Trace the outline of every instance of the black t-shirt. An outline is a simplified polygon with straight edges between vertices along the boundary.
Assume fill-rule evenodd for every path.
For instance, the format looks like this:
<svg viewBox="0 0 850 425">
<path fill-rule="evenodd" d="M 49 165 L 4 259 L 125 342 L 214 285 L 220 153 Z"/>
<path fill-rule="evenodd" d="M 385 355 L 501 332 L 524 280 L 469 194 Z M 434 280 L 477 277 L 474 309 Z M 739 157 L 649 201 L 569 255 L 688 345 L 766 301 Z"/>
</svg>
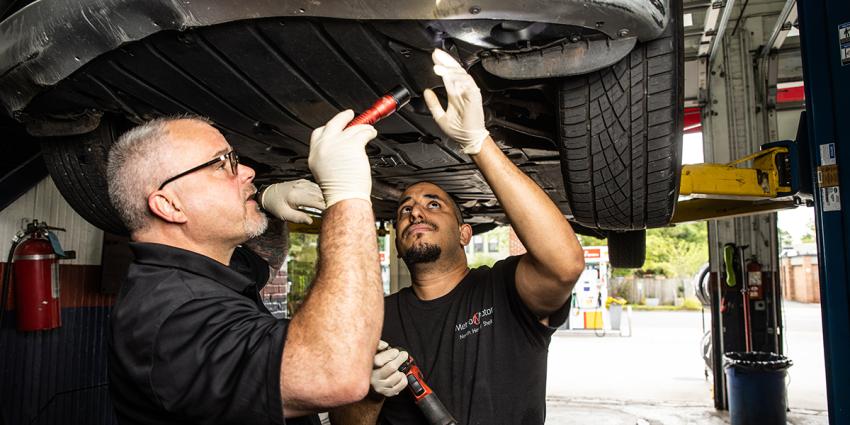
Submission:
<svg viewBox="0 0 850 425">
<path fill-rule="evenodd" d="M 519 256 L 496 262 L 493 268 L 481 267 L 471 271 L 451 292 L 435 300 L 423 301 L 409 287 L 385 298 L 385 318 L 382 338 L 391 345 L 405 348 L 413 356 L 427 383 L 458 422 L 463 425 L 484 425 L 503 424 L 520 425 L 543 424 L 545 417 L 545 397 L 548 345 L 554 330 L 566 320 L 570 302 L 549 318 L 550 326 L 543 325 L 523 303 L 516 290 L 515 274 Z M 386 399 L 378 424 L 428 424 L 406 389 L 397 396 Z"/>
<path fill-rule="evenodd" d="M 289 321 L 274 318 L 263 305 L 257 293 L 269 266 L 250 253 L 237 251 L 232 258 L 234 267 L 230 268 L 200 254 L 164 245 L 144 243 L 131 243 L 134 258 L 112 312 L 109 334 L 109 367 L 110 389 L 117 417 L 122 424 L 284 424 L 279 382 L 282 352 Z M 318 423 L 318 416 L 286 420 L 287 424 Z M 254 273 L 243 274 L 235 270 L 247 271 L 253 269 Z"/>
</svg>

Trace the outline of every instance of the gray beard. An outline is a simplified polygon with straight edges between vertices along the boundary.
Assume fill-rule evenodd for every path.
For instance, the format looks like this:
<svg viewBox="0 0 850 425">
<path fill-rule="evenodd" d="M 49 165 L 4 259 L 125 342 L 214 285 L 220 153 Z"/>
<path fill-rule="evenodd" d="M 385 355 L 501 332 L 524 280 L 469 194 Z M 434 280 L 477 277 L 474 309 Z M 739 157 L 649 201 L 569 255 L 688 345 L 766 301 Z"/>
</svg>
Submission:
<svg viewBox="0 0 850 425">
<path fill-rule="evenodd" d="M 435 262 L 440 258 L 441 253 L 441 249 L 438 245 L 432 244 L 425 244 L 423 245 L 413 247 L 404 254 L 402 258 L 405 263 L 409 268 L 415 264 Z"/>
<path fill-rule="evenodd" d="M 263 234 L 266 230 L 268 226 L 268 219 L 266 215 L 261 211 L 259 211 L 259 218 L 255 220 L 246 219 L 243 223 L 243 227 L 246 235 L 248 239 L 252 239 L 257 237 Z"/>
</svg>

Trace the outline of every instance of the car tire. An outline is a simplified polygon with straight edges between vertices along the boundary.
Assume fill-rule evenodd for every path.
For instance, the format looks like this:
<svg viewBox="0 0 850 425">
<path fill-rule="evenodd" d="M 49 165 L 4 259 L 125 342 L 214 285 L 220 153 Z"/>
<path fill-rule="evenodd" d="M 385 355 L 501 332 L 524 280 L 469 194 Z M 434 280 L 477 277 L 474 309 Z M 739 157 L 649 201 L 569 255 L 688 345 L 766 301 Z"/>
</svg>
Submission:
<svg viewBox="0 0 850 425">
<path fill-rule="evenodd" d="M 637 231 L 617 232 L 610 232 L 608 236 L 609 260 L 612 267 L 617 268 L 641 268 L 645 262 L 646 242 L 646 230 L 635 230 Z"/>
<path fill-rule="evenodd" d="M 678 195 L 683 127 L 683 49 L 677 1 L 674 2 L 673 18 L 661 38 L 637 45 L 633 51 L 613 66 L 590 74 L 562 79 L 559 90 L 559 133 L 562 170 L 566 193 L 575 221 L 587 227 L 609 230 L 622 231 L 666 226 L 671 221 Z"/>
<path fill-rule="evenodd" d="M 44 139 L 41 144 L 42 151 L 47 168 L 60 193 L 76 212 L 91 224 L 107 232 L 119 235 L 129 234 L 109 199 L 106 177 L 106 166 L 110 147 L 121 133 L 121 129 L 109 122 L 103 122 L 98 128 L 91 132 L 80 135 Z"/>
</svg>

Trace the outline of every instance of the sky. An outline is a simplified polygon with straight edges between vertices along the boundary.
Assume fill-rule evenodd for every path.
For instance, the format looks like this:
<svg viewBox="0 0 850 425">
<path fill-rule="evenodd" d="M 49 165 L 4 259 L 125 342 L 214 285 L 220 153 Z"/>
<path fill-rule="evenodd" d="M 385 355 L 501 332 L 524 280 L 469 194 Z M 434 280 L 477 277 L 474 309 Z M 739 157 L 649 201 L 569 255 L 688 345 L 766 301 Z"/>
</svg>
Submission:
<svg viewBox="0 0 850 425">
<path fill-rule="evenodd" d="M 809 232 L 809 223 L 813 222 L 814 218 L 814 209 L 809 207 L 799 207 L 792 209 L 778 212 L 778 227 L 790 233 L 795 243 L 799 242 L 800 237 Z M 689 164 L 704 163 L 703 148 L 703 142 L 701 133 L 684 134 L 683 141 L 682 164 Z"/>
</svg>

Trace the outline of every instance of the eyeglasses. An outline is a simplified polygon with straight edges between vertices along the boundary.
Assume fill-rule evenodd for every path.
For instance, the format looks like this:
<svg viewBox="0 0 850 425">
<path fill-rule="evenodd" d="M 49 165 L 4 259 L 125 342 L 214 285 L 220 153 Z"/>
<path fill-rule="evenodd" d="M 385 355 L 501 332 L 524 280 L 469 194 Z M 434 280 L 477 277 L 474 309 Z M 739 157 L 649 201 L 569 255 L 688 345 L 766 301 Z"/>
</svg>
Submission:
<svg viewBox="0 0 850 425">
<path fill-rule="evenodd" d="M 237 176 L 238 172 L 239 158 L 234 149 L 230 151 L 202 164 L 178 174 L 166 180 L 159 186 L 158 190 L 162 190 L 165 185 L 177 179 L 219 162 L 228 161 L 230 165 L 231 171 L 233 176 Z"/>
</svg>

